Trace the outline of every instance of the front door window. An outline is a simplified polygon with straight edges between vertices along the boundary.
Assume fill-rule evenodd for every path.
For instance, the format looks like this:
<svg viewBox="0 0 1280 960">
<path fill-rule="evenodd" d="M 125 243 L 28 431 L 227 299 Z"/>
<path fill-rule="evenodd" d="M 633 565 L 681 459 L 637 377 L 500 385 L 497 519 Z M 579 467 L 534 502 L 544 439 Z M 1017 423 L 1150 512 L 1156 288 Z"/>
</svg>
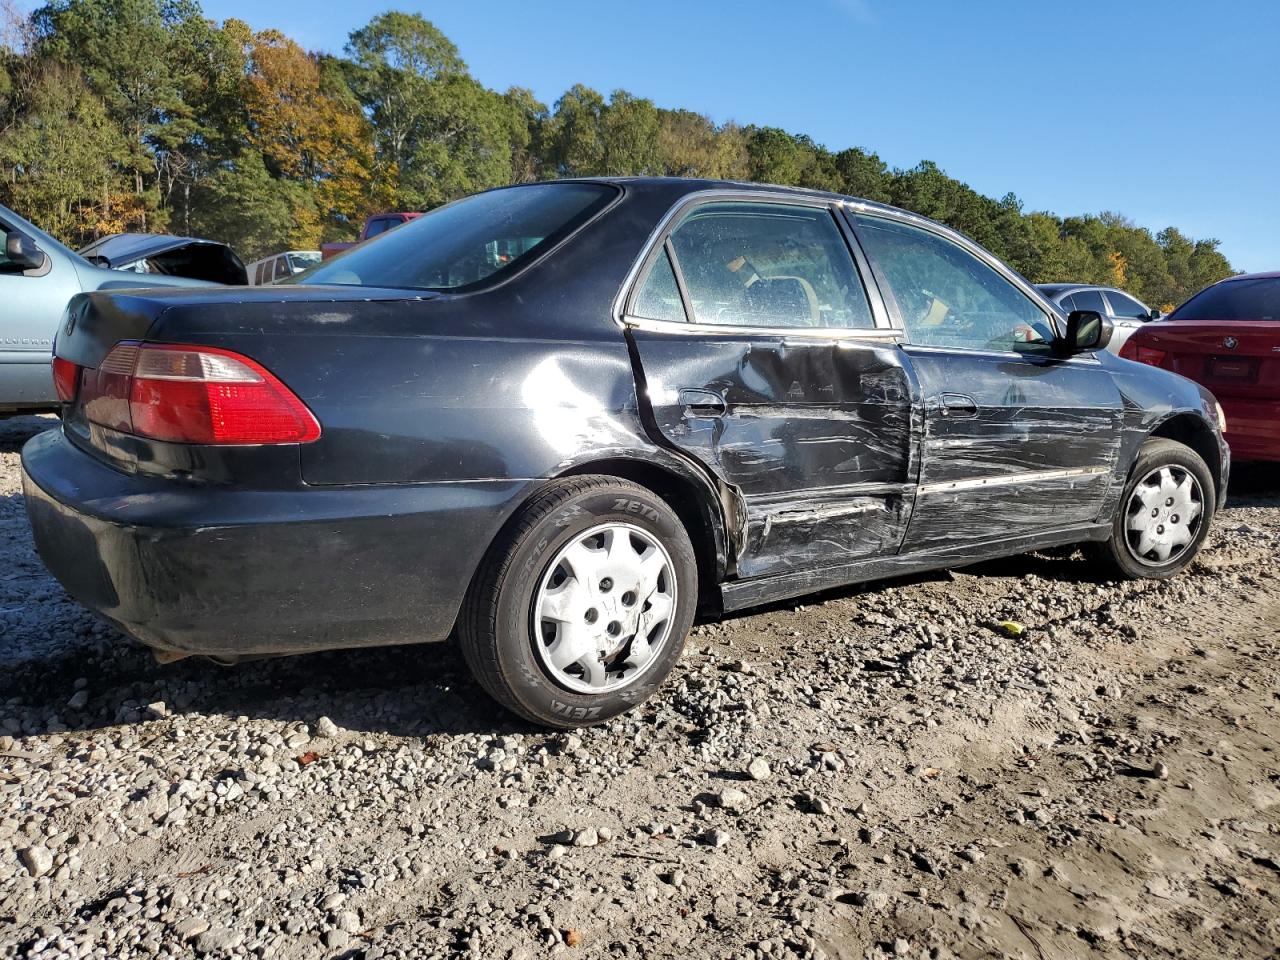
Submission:
<svg viewBox="0 0 1280 960">
<path fill-rule="evenodd" d="M 1054 336 L 1050 322 L 1039 306 L 996 271 L 957 244 L 927 230 L 892 221 L 858 215 L 855 220 L 863 247 L 885 282 L 885 297 L 894 299 L 911 344 L 1003 352 L 1048 353 Z"/>
</svg>

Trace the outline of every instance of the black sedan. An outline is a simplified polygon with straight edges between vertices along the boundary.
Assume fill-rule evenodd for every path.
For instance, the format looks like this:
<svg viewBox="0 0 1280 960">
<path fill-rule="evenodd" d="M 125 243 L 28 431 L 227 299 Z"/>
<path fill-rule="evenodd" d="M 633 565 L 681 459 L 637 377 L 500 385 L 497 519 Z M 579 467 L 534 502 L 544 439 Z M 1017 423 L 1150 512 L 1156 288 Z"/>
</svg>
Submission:
<svg viewBox="0 0 1280 960">
<path fill-rule="evenodd" d="M 1105 353 L 1109 323 L 1095 312 L 1060 313 L 1009 267 L 948 228 L 899 210 L 824 193 L 718 182 L 647 179 L 561 181 L 499 189 L 454 202 L 273 288 L 100 292 L 73 299 L 55 344 L 54 371 L 64 424 L 23 448 L 25 498 L 41 557 L 72 595 L 169 659 L 196 653 L 223 659 L 341 647 L 457 639 L 480 684 L 509 709 L 542 724 L 565 727 L 604 720 L 647 698 L 673 667 L 693 619 L 855 582 L 1083 541 L 1119 576 L 1170 577 L 1191 562 L 1224 498 L 1229 461 L 1213 397 L 1187 379 Z"/>
</svg>

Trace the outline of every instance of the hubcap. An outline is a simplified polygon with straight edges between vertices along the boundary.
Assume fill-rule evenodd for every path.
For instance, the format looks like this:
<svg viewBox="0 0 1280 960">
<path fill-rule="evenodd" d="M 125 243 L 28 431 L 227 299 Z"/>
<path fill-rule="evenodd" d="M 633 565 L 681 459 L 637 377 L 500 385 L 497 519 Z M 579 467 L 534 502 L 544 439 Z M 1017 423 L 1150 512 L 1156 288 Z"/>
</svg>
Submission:
<svg viewBox="0 0 1280 960">
<path fill-rule="evenodd" d="M 1181 556 L 1192 544 L 1200 527 L 1203 510 L 1203 495 L 1199 482 L 1193 474 L 1177 465 L 1159 467 L 1149 473 L 1135 486 L 1127 506 L 1126 529 L 1126 542 L 1131 555 L 1141 563 L 1151 566 L 1163 565 Z"/>
<path fill-rule="evenodd" d="M 535 595 L 531 614 L 534 649 L 543 667 L 558 684 L 580 693 L 610 692 L 633 683 L 652 666 L 668 640 L 675 612 L 677 586 L 671 560 L 664 546 L 648 532 L 630 524 L 610 523 L 591 528 L 562 547 L 547 567 Z"/>
</svg>

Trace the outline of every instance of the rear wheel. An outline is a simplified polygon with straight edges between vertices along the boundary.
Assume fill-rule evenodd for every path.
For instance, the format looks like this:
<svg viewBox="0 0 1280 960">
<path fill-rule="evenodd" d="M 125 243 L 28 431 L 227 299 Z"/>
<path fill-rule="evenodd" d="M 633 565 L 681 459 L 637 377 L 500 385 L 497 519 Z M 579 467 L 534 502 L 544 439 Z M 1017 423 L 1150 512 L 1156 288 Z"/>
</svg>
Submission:
<svg viewBox="0 0 1280 960">
<path fill-rule="evenodd" d="M 497 702 L 527 719 L 548 726 L 566 728 L 603 722 L 647 698 L 663 681 L 679 657 L 695 611 L 698 587 L 694 551 L 681 521 L 660 497 L 641 487 L 616 478 L 586 476 L 554 481 L 524 507 L 486 558 L 467 596 L 458 633 L 464 656 L 478 681 Z"/>
<path fill-rule="evenodd" d="M 1130 579 L 1171 577 L 1190 564 L 1206 538 L 1214 511 L 1215 491 L 1213 479 L 1203 459 L 1191 448 L 1172 440 L 1154 437 L 1144 443 L 1126 485 L 1109 540 L 1096 546 L 1095 553 L 1120 575 Z"/>
</svg>

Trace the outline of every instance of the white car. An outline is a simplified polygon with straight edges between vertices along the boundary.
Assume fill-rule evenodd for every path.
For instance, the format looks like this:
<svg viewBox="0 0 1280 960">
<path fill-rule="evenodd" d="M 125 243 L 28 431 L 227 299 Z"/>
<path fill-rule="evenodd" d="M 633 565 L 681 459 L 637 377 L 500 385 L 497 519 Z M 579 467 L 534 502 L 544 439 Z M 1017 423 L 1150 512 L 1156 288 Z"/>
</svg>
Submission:
<svg viewBox="0 0 1280 960">
<path fill-rule="evenodd" d="M 1107 350 L 1118 355 L 1126 340 L 1144 324 L 1162 317 L 1159 310 L 1150 308 L 1130 295 L 1110 287 L 1082 284 L 1052 283 L 1037 285 L 1041 293 L 1061 308 L 1065 315 L 1074 310 L 1092 310 L 1110 318 L 1113 326 L 1113 334 Z"/>
<path fill-rule="evenodd" d="M 322 254 L 318 251 L 286 251 L 254 262 L 248 265 L 249 285 L 268 285 L 290 277 L 320 262 Z"/>
</svg>

